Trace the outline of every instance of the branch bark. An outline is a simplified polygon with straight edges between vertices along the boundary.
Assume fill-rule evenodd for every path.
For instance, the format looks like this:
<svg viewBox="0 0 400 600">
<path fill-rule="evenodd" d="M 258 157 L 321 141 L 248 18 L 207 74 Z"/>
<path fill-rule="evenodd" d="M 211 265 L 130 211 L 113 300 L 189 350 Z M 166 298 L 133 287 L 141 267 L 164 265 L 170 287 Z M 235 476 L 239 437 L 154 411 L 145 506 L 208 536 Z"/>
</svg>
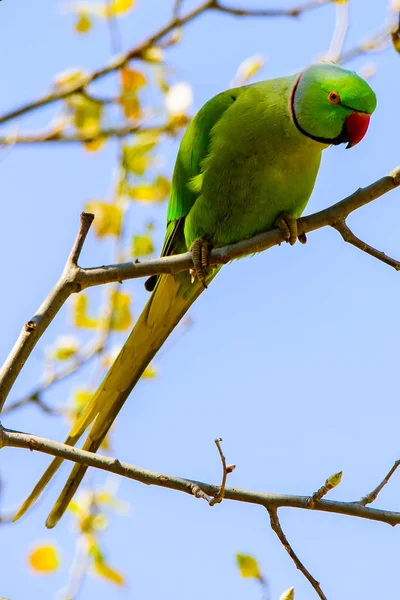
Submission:
<svg viewBox="0 0 400 600">
<path fill-rule="evenodd" d="M 209 10 L 214 10 L 232 15 L 250 17 L 296 17 L 305 12 L 321 5 L 329 3 L 331 0 L 312 0 L 299 6 L 288 9 L 245 9 L 231 8 L 221 4 L 215 0 L 207 0 L 181 18 L 175 14 L 168 23 L 139 44 L 125 53 L 116 55 L 105 65 L 94 71 L 78 82 L 60 89 L 56 89 L 34 100 L 8 112 L 0 116 L 0 124 L 4 123 L 60 100 L 64 99 L 73 94 L 82 90 L 91 83 L 122 68 L 132 59 L 145 59 L 146 51 L 158 43 L 175 29 L 184 26 Z"/>
<path fill-rule="evenodd" d="M 23 448 L 62 458 L 77 463 L 86 465 L 119 475 L 149 485 L 153 485 L 195 495 L 194 490 L 199 489 L 210 497 L 217 497 L 221 486 L 159 473 L 139 468 L 114 458 L 99 455 L 44 438 L 21 432 L 5 429 L 0 424 L 0 449 L 6 447 Z M 224 490 L 224 500 L 230 500 L 259 505 L 269 510 L 284 507 L 295 508 L 340 514 L 385 523 L 394 526 L 400 524 L 400 512 L 389 511 L 367 507 L 355 502 L 347 502 L 320 500 L 313 509 L 309 506 L 309 496 L 271 494 L 228 487 Z"/>
<path fill-rule="evenodd" d="M 58 282 L 39 308 L 34 317 L 24 325 L 22 332 L 0 371 L 0 411 L 3 407 L 6 399 L 17 377 L 36 344 L 70 295 L 93 286 L 159 274 L 174 274 L 193 267 L 192 256 L 190 252 L 178 255 L 149 260 L 141 263 L 137 261 L 91 268 L 82 268 L 77 265 L 77 260 L 94 216 L 87 213 L 82 213 L 78 236 L 64 270 Z M 388 175 L 363 188 L 359 189 L 351 195 L 330 207 L 306 217 L 299 219 L 298 225 L 299 236 L 315 230 L 327 226 L 338 228 L 344 223 L 349 214 L 394 189 L 400 185 L 400 165 Z M 209 260 L 210 265 L 225 264 L 237 258 L 266 250 L 284 241 L 282 231 L 275 229 L 226 247 L 213 249 L 210 253 Z M 397 261 L 390 259 L 378 251 L 373 254 L 369 245 L 368 252 L 388 264 L 397 268 Z M 357 247 L 367 252 L 360 240 Z"/>
</svg>

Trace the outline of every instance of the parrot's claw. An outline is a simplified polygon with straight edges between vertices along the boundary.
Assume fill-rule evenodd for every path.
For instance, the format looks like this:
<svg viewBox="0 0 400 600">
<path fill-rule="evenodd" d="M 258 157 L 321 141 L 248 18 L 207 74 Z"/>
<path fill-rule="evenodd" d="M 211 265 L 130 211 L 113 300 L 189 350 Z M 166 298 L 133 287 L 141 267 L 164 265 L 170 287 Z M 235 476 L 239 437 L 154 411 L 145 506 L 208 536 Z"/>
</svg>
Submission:
<svg viewBox="0 0 400 600">
<path fill-rule="evenodd" d="M 204 288 L 207 288 L 207 285 L 205 281 L 208 274 L 208 255 L 210 247 L 209 243 L 206 241 L 201 239 L 197 239 L 191 244 L 190 250 L 192 254 L 193 264 L 193 269 L 190 269 L 191 279 L 192 284 L 195 280 L 195 276 L 201 282 Z"/>
<path fill-rule="evenodd" d="M 287 213 L 281 213 L 278 217 L 275 222 L 275 226 L 281 230 L 284 235 L 286 241 L 290 243 L 290 245 L 294 245 L 297 239 L 303 243 L 305 243 L 306 239 L 305 234 L 301 234 L 299 237 L 297 220 L 294 216 Z"/>
</svg>

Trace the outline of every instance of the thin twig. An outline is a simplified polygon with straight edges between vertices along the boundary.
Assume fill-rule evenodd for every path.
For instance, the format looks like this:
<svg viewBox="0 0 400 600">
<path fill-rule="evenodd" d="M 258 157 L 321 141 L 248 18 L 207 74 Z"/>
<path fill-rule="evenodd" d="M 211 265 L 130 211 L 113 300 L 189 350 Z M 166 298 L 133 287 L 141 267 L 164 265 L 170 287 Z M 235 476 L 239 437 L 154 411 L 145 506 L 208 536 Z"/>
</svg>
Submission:
<svg viewBox="0 0 400 600">
<path fill-rule="evenodd" d="M 56 285 L 44 301 L 35 316 L 26 323 L 15 345 L 0 371 L 0 408 L 1 410 L 15 380 L 39 339 L 52 321 L 69 296 L 82 290 L 93 286 L 164 273 L 173 274 L 192 268 L 193 264 L 191 252 L 183 254 L 148 260 L 142 263 L 134 261 L 120 264 L 89 268 L 83 268 L 67 263 L 63 273 Z M 299 219 L 298 226 L 299 235 L 327 226 L 337 227 L 350 213 L 371 202 L 400 185 L 400 166 L 388 175 L 357 191 L 335 205 L 306 217 Z M 247 240 L 243 240 L 230 246 L 214 249 L 209 253 L 209 265 L 225 264 L 237 258 L 266 250 L 284 241 L 284 235 L 280 229 L 274 229 Z M 87 220 L 93 217 L 83 212 L 84 227 L 87 234 Z M 74 247 L 80 249 L 83 239 L 80 232 Z M 385 255 L 375 252 L 374 256 L 388 264 Z"/>
<path fill-rule="evenodd" d="M 397 260 L 388 256 L 383 252 L 376 249 L 368 244 L 362 240 L 356 237 L 347 225 L 344 220 L 336 223 L 332 225 L 340 234 L 344 241 L 354 246 L 384 263 L 392 267 L 396 270 L 400 270 L 400 261 Z"/>
<path fill-rule="evenodd" d="M 89 452 L 51 440 L 33 435 L 6 429 L 0 426 L 0 448 L 5 447 L 23 448 L 62 458 L 77 463 L 86 465 L 119 475 L 149 485 L 153 485 L 195 495 L 194 490 L 198 489 L 203 494 L 214 497 L 218 494 L 219 486 L 215 485 L 150 471 L 122 462 L 117 459 Z M 227 487 L 223 499 L 260 505 L 268 509 L 275 509 L 281 507 L 290 507 L 309 510 L 309 497 L 292 495 L 271 494 Z M 359 503 L 349 502 L 330 501 L 322 499 L 313 510 L 351 516 L 384 523 L 394 526 L 400 524 L 400 512 L 382 510 L 363 506 Z"/>
<path fill-rule="evenodd" d="M 216 496 L 210 500 L 209 505 L 213 506 L 216 504 L 221 503 L 224 497 L 225 490 L 226 486 L 226 482 L 228 471 L 227 469 L 226 460 L 221 447 L 222 438 L 218 438 L 214 440 L 218 450 L 220 456 L 222 467 L 222 478 L 221 485 L 218 492 Z"/>
<path fill-rule="evenodd" d="M 2 414 L 4 415 L 30 404 L 35 404 L 47 414 L 56 415 L 61 415 L 64 411 L 50 406 L 42 400 L 43 393 L 53 386 L 69 377 L 95 357 L 103 352 L 105 345 L 105 337 L 103 334 L 101 338 L 95 346 L 89 347 L 87 351 L 82 351 L 77 358 L 64 368 L 60 370 L 50 377 L 46 378 L 44 382 L 40 384 L 27 395 L 7 404 L 3 409 Z"/>
<path fill-rule="evenodd" d="M 172 136 L 177 135 L 178 130 L 169 125 L 145 126 L 126 124 L 121 126 L 100 130 L 94 135 L 80 134 L 82 133 L 65 133 L 58 131 L 48 131 L 29 133 L 18 135 L 11 133 L 8 135 L 0 136 L 0 145 L 16 144 L 23 145 L 46 143 L 64 143 L 68 144 L 75 143 L 89 143 L 98 140 L 105 140 L 109 138 L 121 138 L 136 134 L 143 133 L 165 134 Z"/>
<path fill-rule="evenodd" d="M 400 465 L 400 460 L 397 460 L 393 466 L 377 487 L 372 491 L 361 498 L 358 502 L 359 505 L 365 506 L 369 504 L 374 502 L 379 494 L 383 488 L 389 481 L 392 476 Z"/>
<path fill-rule="evenodd" d="M 85 76 L 81 80 L 54 90 L 34 100 L 9 111 L 0 116 L 0 124 L 10 121 L 22 115 L 43 107 L 83 90 L 91 83 L 103 77 L 120 69 L 133 59 L 145 59 L 147 51 L 154 46 L 175 29 L 181 27 L 194 20 L 208 10 L 212 9 L 238 16 L 283 17 L 296 17 L 309 10 L 330 2 L 330 0 L 315 0 L 291 9 L 269 9 L 264 10 L 254 9 L 238 9 L 220 5 L 214 0 L 207 0 L 181 18 L 173 17 L 169 22 L 136 46 L 125 53 L 119 54 L 103 66 Z"/>
<path fill-rule="evenodd" d="M 348 50 L 341 53 L 336 62 L 342 64 L 349 62 L 361 55 L 380 50 L 382 45 L 389 42 L 391 31 L 390 27 L 385 25 L 366 39 L 358 43 Z"/>
<path fill-rule="evenodd" d="M 271 528 L 276 534 L 283 546 L 298 569 L 310 583 L 321 600 L 327 600 L 327 598 L 323 592 L 318 581 L 309 572 L 293 550 L 284 533 L 280 524 L 278 517 L 277 508 L 267 509 L 270 517 Z"/>
<path fill-rule="evenodd" d="M 217 0 L 215 0 L 211 8 L 230 15 L 242 17 L 244 16 L 259 17 L 298 17 L 303 13 L 331 2 L 331 0 L 314 0 L 291 8 L 265 9 L 251 9 L 227 6 L 221 3 Z"/>
</svg>

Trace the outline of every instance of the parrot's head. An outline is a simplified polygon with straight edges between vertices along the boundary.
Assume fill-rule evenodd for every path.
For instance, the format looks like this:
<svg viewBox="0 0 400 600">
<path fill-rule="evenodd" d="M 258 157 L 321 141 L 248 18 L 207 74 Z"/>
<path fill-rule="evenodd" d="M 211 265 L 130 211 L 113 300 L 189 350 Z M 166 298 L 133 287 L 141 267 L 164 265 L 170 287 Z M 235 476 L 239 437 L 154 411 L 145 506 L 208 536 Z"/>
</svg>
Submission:
<svg viewBox="0 0 400 600">
<path fill-rule="evenodd" d="M 368 128 L 370 117 L 376 107 L 376 95 L 366 81 L 353 72 L 333 64 L 322 63 L 310 66 L 301 72 L 298 76 L 292 90 L 290 104 L 293 119 L 297 127 L 301 132 L 314 140 L 328 145 L 346 143 L 348 149 L 362 140 Z"/>
</svg>

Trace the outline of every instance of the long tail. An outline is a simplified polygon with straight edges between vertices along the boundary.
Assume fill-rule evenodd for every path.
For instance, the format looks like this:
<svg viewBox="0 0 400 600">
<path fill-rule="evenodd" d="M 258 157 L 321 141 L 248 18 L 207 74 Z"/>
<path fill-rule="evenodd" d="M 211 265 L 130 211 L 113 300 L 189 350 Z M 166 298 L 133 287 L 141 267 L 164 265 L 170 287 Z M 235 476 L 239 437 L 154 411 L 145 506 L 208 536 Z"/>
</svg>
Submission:
<svg viewBox="0 0 400 600">
<path fill-rule="evenodd" d="M 83 447 L 87 451 L 96 452 L 98 449 L 126 400 L 147 366 L 186 312 L 204 289 L 200 282 L 190 283 L 189 273 L 185 272 L 175 277 L 168 275 L 162 276 L 124 346 L 84 412 L 75 425 L 65 443 L 72 446 L 76 444 L 87 428 L 93 423 Z M 46 521 L 46 525 L 49 529 L 55 526 L 65 511 L 84 476 L 88 467 L 80 464 L 75 464 L 65 485 Z M 49 466 L 29 496 L 14 516 L 14 521 L 20 518 L 36 500 L 64 460 L 56 457 Z"/>
</svg>

